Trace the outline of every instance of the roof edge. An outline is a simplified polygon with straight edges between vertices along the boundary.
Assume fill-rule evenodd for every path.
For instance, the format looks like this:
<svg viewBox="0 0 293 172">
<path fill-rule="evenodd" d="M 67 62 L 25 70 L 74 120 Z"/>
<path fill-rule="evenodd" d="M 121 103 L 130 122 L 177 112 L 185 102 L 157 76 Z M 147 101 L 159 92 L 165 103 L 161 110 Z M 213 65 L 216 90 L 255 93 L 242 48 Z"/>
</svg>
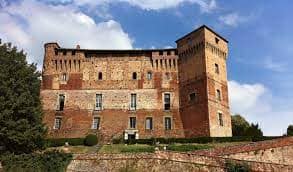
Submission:
<svg viewBox="0 0 293 172">
<path fill-rule="evenodd" d="M 175 41 L 177 43 L 181 40 L 187 37 L 191 34 L 196 32 L 204 28 L 208 29 L 210 31 L 223 40 L 227 43 L 229 42 L 229 41 L 213 30 L 209 27 L 205 25 L 204 25 L 200 26 L 200 27 L 185 35 Z"/>
</svg>

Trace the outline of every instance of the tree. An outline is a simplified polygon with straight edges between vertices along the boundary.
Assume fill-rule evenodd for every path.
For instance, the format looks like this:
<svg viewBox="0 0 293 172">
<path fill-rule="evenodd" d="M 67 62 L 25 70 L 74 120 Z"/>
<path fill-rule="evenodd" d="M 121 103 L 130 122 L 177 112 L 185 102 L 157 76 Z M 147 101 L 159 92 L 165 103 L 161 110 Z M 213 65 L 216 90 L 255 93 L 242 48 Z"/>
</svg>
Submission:
<svg viewBox="0 0 293 172">
<path fill-rule="evenodd" d="M 263 133 L 261 129 L 260 129 L 258 124 L 251 123 L 250 127 L 247 129 L 246 134 L 248 136 L 260 137 L 263 136 Z"/>
<path fill-rule="evenodd" d="M 232 126 L 232 132 L 233 136 L 245 136 L 246 134 L 247 129 L 251 126 L 249 124 L 245 119 L 245 118 L 238 114 L 231 116 Z"/>
<path fill-rule="evenodd" d="M 293 136 L 293 125 L 289 125 L 287 129 L 287 136 Z"/>
<path fill-rule="evenodd" d="M 2 44 L 0 39 L 0 145 L 5 151 L 16 154 L 25 153 L 29 153 L 44 147 L 44 141 L 45 129 L 42 123 L 42 110 L 40 98 L 40 79 L 39 81 L 40 74 L 36 69 L 36 64 L 28 64 L 26 60 L 26 56 L 22 51 L 18 51 L 16 47 L 12 47 L 10 43 L 6 43 Z"/>
</svg>

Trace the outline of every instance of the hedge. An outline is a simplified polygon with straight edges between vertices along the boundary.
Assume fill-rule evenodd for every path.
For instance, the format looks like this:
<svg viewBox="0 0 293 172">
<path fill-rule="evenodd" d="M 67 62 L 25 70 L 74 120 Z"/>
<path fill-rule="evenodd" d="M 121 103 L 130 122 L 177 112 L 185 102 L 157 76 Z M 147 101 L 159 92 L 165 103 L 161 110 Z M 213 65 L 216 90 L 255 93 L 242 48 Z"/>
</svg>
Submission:
<svg viewBox="0 0 293 172">
<path fill-rule="evenodd" d="M 75 146 L 80 145 L 84 145 L 84 142 L 85 138 L 59 138 L 53 139 L 54 138 L 50 139 L 47 139 L 47 146 L 50 147 L 55 147 L 64 146 L 67 141 L 69 145 Z"/>
<path fill-rule="evenodd" d="M 96 135 L 90 134 L 88 135 L 87 135 L 84 141 L 84 144 L 87 146 L 93 146 L 97 144 L 98 143 L 98 139 Z"/>
<path fill-rule="evenodd" d="M 188 144 L 178 145 L 172 144 L 167 146 L 167 150 L 176 151 L 184 152 L 189 151 L 199 150 L 213 148 L 213 146 L 207 145 L 196 145 Z"/>
<path fill-rule="evenodd" d="M 65 153 L 56 151 L 51 151 L 42 153 L 22 154 L 18 155 L 13 154 L 9 154 L 1 155 L 0 158 L 3 168 L 4 171 L 9 172 L 65 172 L 67 167 L 70 162 L 72 158 L 72 154 Z"/>
<path fill-rule="evenodd" d="M 153 145 L 157 143 L 158 142 L 161 144 L 184 143 L 199 143 L 203 144 L 208 143 L 213 143 L 232 142 L 252 142 L 268 140 L 279 138 L 282 136 L 265 136 L 261 137 L 241 136 L 235 136 L 233 137 L 205 137 L 185 138 L 158 138 L 142 139 L 128 140 L 124 140 L 123 143 L 128 144 L 146 144 Z M 121 143 L 120 139 L 119 141 L 113 140 L 113 144 Z"/>
</svg>

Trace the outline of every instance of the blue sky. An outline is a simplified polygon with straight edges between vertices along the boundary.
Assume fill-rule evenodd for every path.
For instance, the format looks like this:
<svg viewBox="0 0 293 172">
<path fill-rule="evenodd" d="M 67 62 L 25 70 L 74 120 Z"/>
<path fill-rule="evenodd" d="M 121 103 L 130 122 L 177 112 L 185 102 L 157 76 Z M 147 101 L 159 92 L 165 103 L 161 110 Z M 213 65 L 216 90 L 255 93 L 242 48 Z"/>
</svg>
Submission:
<svg viewBox="0 0 293 172">
<path fill-rule="evenodd" d="M 53 0 L 39 1 L 35 0 L 13 1 L 0 0 L 0 37 L 4 41 L 9 41 L 22 48 L 28 53 L 28 60 L 42 65 L 43 51 L 43 43 L 50 41 L 58 41 L 63 47 L 75 47 L 76 44 L 80 44 L 82 48 L 111 48 L 116 49 L 176 47 L 175 40 L 203 24 L 207 25 L 229 40 L 228 76 L 229 82 L 229 94 L 232 113 L 239 113 L 246 117 L 250 122 L 258 122 L 266 135 L 280 135 L 284 133 L 288 125 L 293 123 L 293 71 L 292 67 L 293 63 L 293 36 L 292 32 L 293 28 L 292 18 L 293 14 L 293 5 L 291 1 L 287 0 L 228 1 L 224 0 L 99 0 L 95 1 L 87 0 L 76 1 L 72 0 Z"/>
</svg>

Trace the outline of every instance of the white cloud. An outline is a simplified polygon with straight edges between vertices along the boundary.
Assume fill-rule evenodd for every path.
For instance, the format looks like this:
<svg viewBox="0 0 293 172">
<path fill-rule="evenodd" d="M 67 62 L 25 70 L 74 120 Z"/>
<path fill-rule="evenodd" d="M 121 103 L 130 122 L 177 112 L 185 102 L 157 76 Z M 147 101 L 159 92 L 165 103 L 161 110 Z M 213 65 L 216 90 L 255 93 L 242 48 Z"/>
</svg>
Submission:
<svg viewBox="0 0 293 172">
<path fill-rule="evenodd" d="M 0 36 L 3 40 L 3 42 L 8 41 L 24 49 L 28 54 L 28 58 L 29 62 L 36 62 L 40 65 L 42 64 L 43 54 L 43 43 L 54 41 L 60 43 L 60 46 L 69 47 L 73 47 L 77 44 L 81 44 L 81 48 L 120 49 L 132 49 L 132 41 L 127 33 L 124 32 L 120 24 L 113 20 L 97 23 L 89 16 L 83 13 L 77 8 L 71 5 L 50 5 L 34 0 L 29 0 L 19 3 L 14 3 L 4 8 L 0 11 Z"/>
<path fill-rule="evenodd" d="M 209 12 L 215 9 L 216 9 L 217 5 L 216 4 L 216 0 L 100 0 L 96 1 L 90 0 L 76 0 L 75 3 L 79 5 L 99 5 L 107 3 L 114 3 L 121 2 L 125 2 L 133 6 L 135 6 L 145 10 L 159 10 L 163 9 L 172 8 L 179 6 L 181 4 L 186 2 L 195 4 L 199 5 L 200 8 L 202 12 Z"/>
<path fill-rule="evenodd" d="M 248 21 L 250 17 L 247 17 L 241 16 L 237 13 L 228 13 L 230 14 L 223 15 L 219 17 L 219 21 L 228 26 L 235 27 L 239 25 L 241 23 Z"/>
<path fill-rule="evenodd" d="M 289 107 L 284 108 L 280 105 L 285 103 L 283 102 L 279 102 L 279 99 L 277 97 L 273 96 L 270 90 L 262 84 L 258 83 L 252 84 L 242 84 L 235 81 L 228 81 L 229 89 L 229 98 L 231 111 L 233 114 L 238 113 L 242 115 L 250 122 L 259 123 L 265 135 L 281 135 L 285 133 L 288 125 L 293 123 L 293 119 L 292 117 L 293 113 L 293 109 Z M 289 101 L 293 100 L 287 100 L 286 105 Z"/>
</svg>

